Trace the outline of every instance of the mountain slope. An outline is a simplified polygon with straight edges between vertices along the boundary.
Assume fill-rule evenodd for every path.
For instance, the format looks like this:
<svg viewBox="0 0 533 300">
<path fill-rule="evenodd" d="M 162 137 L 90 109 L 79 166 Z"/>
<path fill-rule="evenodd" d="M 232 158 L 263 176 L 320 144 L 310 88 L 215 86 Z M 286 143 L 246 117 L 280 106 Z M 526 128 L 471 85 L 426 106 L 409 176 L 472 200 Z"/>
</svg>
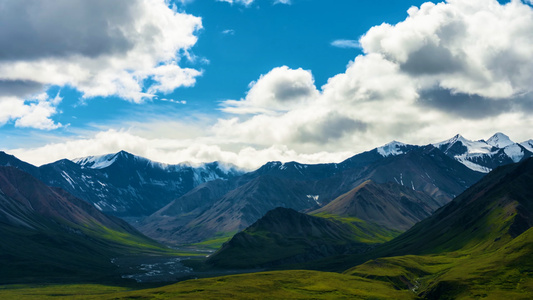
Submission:
<svg viewBox="0 0 533 300">
<path fill-rule="evenodd" d="M 148 222 L 153 219 L 154 223 L 147 223 L 139 229 L 148 234 L 154 233 L 153 237 L 163 240 L 176 243 L 190 243 L 198 242 L 226 233 L 235 233 L 252 224 L 270 210 L 280 206 L 300 210 L 304 210 L 313 207 L 318 207 L 316 202 L 312 197 L 308 197 L 309 193 L 306 182 L 289 180 L 267 175 L 262 175 L 233 190 L 229 191 L 219 198 L 212 197 L 214 202 L 201 211 L 193 211 L 192 219 L 181 227 L 183 216 L 179 214 L 176 216 L 169 211 L 170 207 L 155 214 L 171 216 L 160 219 L 149 217 Z M 175 201 L 176 202 L 186 201 L 188 197 L 199 197 L 194 194 L 190 194 Z M 208 183 L 212 187 L 217 183 Z M 197 192 L 202 193 L 204 189 Z"/>
<path fill-rule="evenodd" d="M 335 255 L 362 252 L 369 249 L 368 245 L 388 241 L 400 232 L 410 228 L 413 224 L 431 215 L 440 205 L 426 194 L 409 189 L 395 183 L 378 184 L 367 181 L 356 188 L 332 201 L 327 205 L 312 212 L 313 217 L 285 208 L 277 208 L 268 212 L 252 225 L 236 235 L 207 261 L 218 267 L 230 267 L 251 268 L 260 266 L 298 263 Z"/>
<path fill-rule="evenodd" d="M 348 270 L 347 274 L 393 283 L 398 289 L 411 289 L 426 299 L 486 298 L 503 299 L 503 298 L 528 299 L 533 293 L 533 219 L 533 158 L 520 163 L 498 168 L 453 201 L 397 238 L 376 248 L 370 255 L 384 257 L 372 260 Z M 345 263 L 350 260 L 347 256 L 338 260 Z"/>
<path fill-rule="evenodd" d="M 125 222 L 115 217 L 108 217 L 86 202 L 76 198 L 63 190 L 50 188 L 29 174 L 12 167 L 0 167 L 0 237 L 2 241 L 0 245 L 0 281 L 5 282 L 37 281 L 66 276 L 76 278 L 91 276 L 111 276 L 116 268 L 109 262 L 111 258 L 127 254 L 142 253 L 164 253 L 162 246 L 144 236 Z"/>
<path fill-rule="evenodd" d="M 530 228 L 533 224 L 533 188 L 531 184 L 533 180 L 533 159 L 528 159 L 523 162 L 498 168 L 444 207 L 440 209 L 432 216 L 416 225 L 411 229 L 393 241 L 388 244 L 388 251 L 396 255 L 406 253 L 414 254 L 423 253 L 435 253 L 469 248 L 492 249 L 508 242 Z"/>
<path fill-rule="evenodd" d="M 432 198 L 423 192 L 419 192 L 391 182 L 382 184 L 377 184 L 369 180 L 360 185 L 349 192 L 340 196 L 325 206 L 311 213 L 313 215 L 334 215 L 342 217 L 355 217 L 365 221 L 370 222 L 395 230 L 404 231 L 408 229 L 418 222 L 430 216 L 440 205 Z"/>
</svg>

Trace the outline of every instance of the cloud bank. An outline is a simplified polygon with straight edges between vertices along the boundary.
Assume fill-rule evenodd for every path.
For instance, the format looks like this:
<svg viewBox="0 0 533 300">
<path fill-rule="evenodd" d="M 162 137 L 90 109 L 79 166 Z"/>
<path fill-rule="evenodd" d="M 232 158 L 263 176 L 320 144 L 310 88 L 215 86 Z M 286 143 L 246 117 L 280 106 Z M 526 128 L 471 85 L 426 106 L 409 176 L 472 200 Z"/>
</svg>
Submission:
<svg viewBox="0 0 533 300">
<path fill-rule="evenodd" d="M 201 19 L 184 13 L 178 13 L 175 8 L 169 8 L 164 0 L 118 0 L 114 1 L 100 0 L 30 0 L 20 1 L 0 0 L 0 83 L 0 105 L 11 107 L 0 119 L 0 125 L 9 120 L 16 120 L 16 125 L 47 129 L 59 127 L 50 118 L 56 111 L 57 101 L 51 99 L 34 102 L 31 98 L 44 91 L 50 86 L 70 86 L 81 92 L 85 98 L 100 96 L 117 96 L 126 100 L 139 103 L 157 93 L 168 93 L 179 87 L 194 85 L 197 77 L 201 75 L 201 71 L 178 66 L 180 61 L 197 41 L 196 32 L 202 28 Z M 153 83 L 146 87 L 147 78 Z"/>
<path fill-rule="evenodd" d="M 51 145 L 37 149 L 14 152 L 28 159 L 62 154 L 67 157 L 80 156 L 80 145 L 95 145 L 90 154 L 116 151 L 123 149 L 161 161 L 177 162 L 176 160 L 204 161 L 221 160 L 248 168 L 257 167 L 269 160 L 312 162 L 338 161 L 351 155 L 396 140 L 416 144 L 426 144 L 439 141 L 459 133 L 473 139 L 487 138 L 495 132 L 505 132 L 518 141 L 533 138 L 533 96 L 533 8 L 526 3 L 516 0 L 503 5 L 494 0 L 450 0 L 438 4 L 428 3 L 409 9 L 405 20 L 396 24 L 383 24 L 369 29 L 358 42 L 364 52 L 347 65 L 346 71 L 333 77 L 322 87 L 316 87 L 311 71 L 283 66 L 275 68 L 250 84 L 248 91 L 242 99 L 223 101 L 220 109 L 227 114 L 206 129 L 201 129 L 202 137 L 175 141 L 151 134 L 120 131 L 107 131 L 86 139 Z M 126 141 L 121 144 L 106 144 L 105 135 L 113 135 L 112 141 Z M 120 43 L 99 51 L 112 51 L 128 45 Z"/>
</svg>

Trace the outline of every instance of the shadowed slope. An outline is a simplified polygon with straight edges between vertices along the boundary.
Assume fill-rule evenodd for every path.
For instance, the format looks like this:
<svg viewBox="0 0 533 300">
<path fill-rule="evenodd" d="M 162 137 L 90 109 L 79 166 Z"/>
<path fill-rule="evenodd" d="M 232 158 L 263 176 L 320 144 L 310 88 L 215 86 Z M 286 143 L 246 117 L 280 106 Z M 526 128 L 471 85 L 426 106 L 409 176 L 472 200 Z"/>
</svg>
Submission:
<svg viewBox="0 0 533 300">
<path fill-rule="evenodd" d="M 269 211 L 266 215 L 244 230 L 237 234 L 218 251 L 208 259 L 207 263 L 217 267 L 236 268 L 252 268 L 310 261 L 325 257 L 347 253 L 363 252 L 369 249 L 370 245 L 387 240 L 395 234 L 374 224 L 368 224 L 360 220 L 355 220 L 351 223 L 311 216 L 289 209 L 280 207 Z"/>
<path fill-rule="evenodd" d="M 0 237 L 2 241 L 0 245 L 0 281 L 7 282 L 36 281 L 46 281 L 65 276 L 75 278 L 111 276 L 116 268 L 109 261 L 114 257 L 127 254 L 154 252 L 161 253 L 167 251 L 158 244 L 142 235 L 124 221 L 114 217 L 108 217 L 89 204 L 59 189 L 50 188 L 27 173 L 11 167 L 0 167 Z"/>
</svg>

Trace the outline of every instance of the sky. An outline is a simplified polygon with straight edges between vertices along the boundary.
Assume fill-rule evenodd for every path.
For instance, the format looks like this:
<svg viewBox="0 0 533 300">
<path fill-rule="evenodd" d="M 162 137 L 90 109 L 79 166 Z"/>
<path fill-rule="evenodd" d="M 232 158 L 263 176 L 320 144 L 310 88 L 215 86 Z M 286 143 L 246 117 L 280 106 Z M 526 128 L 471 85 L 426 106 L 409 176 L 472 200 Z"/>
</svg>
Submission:
<svg viewBox="0 0 533 300">
<path fill-rule="evenodd" d="M 531 0 L 450 0 L 443 2 L 396 0 L 356 1 L 280 0 L 0 0 L 0 149 L 36 165 L 58 160 L 125 151 L 165 163 L 220 161 L 250 170 L 274 160 L 308 163 L 336 162 L 395 140 L 406 143 L 423 145 L 448 139 L 458 133 L 472 140 L 487 139 L 496 132 L 502 132 L 518 143 L 533 138 L 533 9 Z"/>
</svg>

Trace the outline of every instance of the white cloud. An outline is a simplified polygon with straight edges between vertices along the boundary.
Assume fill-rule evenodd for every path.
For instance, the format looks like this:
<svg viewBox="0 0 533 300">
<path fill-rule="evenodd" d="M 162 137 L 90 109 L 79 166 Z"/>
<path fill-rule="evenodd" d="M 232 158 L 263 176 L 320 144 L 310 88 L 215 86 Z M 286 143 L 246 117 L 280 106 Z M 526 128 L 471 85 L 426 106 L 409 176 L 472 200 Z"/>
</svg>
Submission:
<svg viewBox="0 0 533 300">
<path fill-rule="evenodd" d="M 361 46 L 357 40 L 352 40 L 340 39 L 332 42 L 331 43 L 332 46 L 340 48 L 353 48 L 358 49 L 356 48 L 361 48 Z"/>
<path fill-rule="evenodd" d="M 57 106 L 63 99 L 58 95 L 54 98 L 50 98 L 47 94 L 43 93 L 30 98 L 30 100 L 25 100 L 18 97 L 0 97 L 0 126 L 14 119 L 16 127 L 28 127 L 46 130 L 51 130 L 62 126 L 62 124 L 51 121 L 51 116 L 57 113 Z"/>
<path fill-rule="evenodd" d="M 167 102 L 170 102 L 178 104 L 185 104 L 183 105 L 187 104 L 187 101 L 183 100 L 178 100 L 170 99 L 163 98 L 159 99 L 159 100 Z"/>
<path fill-rule="evenodd" d="M 201 19 L 169 8 L 164 0 L 118 0 L 114 1 L 98 0 L 91 1 L 73 0 L 30 0 L 22 2 L 18 1 L 0 0 L 0 29 L 0 44 L 3 49 L 0 58 L 0 80 L 15 82 L 20 81 L 27 81 L 45 85 L 71 86 L 81 91 L 86 98 L 115 95 L 134 102 L 140 102 L 153 96 L 142 91 L 149 89 L 148 93 L 168 92 L 178 87 L 193 85 L 196 77 L 201 75 L 200 71 L 179 67 L 180 53 L 187 53 L 197 40 L 195 33 L 202 27 Z M 151 78 L 156 82 L 151 88 L 144 85 L 146 78 Z"/>
<path fill-rule="evenodd" d="M 217 0 L 215 1 L 222 2 L 226 2 L 232 4 L 239 4 L 248 7 L 255 1 L 253 0 Z M 292 4 L 292 1 L 290 0 L 273 0 L 273 4 L 283 4 L 288 5 Z"/>
<path fill-rule="evenodd" d="M 308 101 L 315 97 L 319 94 L 314 84 L 314 80 L 311 72 L 301 69 L 293 70 L 285 66 L 273 69 L 267 75 L 262 75 L 258 81 L 250 83 L 250 89 L 247 94 L 246 98 L 239 101 L 229 100 L 223 103 L 223 110 L 227 112 L 239 114 L 261 113 L 273 113 L 281 111 L 288 111 L 296 107 L 303 105 Z"/>
<path fill-rule="evenodd" d="M 533 25 L 533 9 L 517 0 L 501 6 L 496 0 L 451 0 L 446 3 L 425 3 L 419 8 L 411 8 L 407 20 L 393 26 L 385 24 L 372 28 L 360 39 L 365 53 L 377 53 L 396 63 L 406 72 L 415 78 L 419 78 L 424 87 L 437 86 L 459 92 L 493 98 L 508 98 L 519 94 L 531 92 L 533 88 L 530 83 L 533 78 L 533 37 L 530 33 Z"/>
<path fill-rule="evenodd" d="M 247 6 L 251 5 L 254 1 L 255 0 L 218 0 L 216 1 L 222 2 L 226 2 L 232 4 L 239 4 Z"/>
<path fill-rule="evenodd" d="M 111 153 L 123 150 L 157 161 L 168 163 L 175 163 L 188 162 L 194 164 L 198 164 L 206 162 L 217 161 L 233 164 L 245 169 L 252 170 L 269 161 L 299 161 L 311 163 L 316 163 L 324 161 L 340 161 L 349 155 L 349 153 L 337 153 L 333 154 L 325 152 L 309 154 L 300 154 L 284 146 L 273 146 L 259 149 L 247 146 L 230 147 L 226 149 L 224 145 L 215 145 L 199 141 L 185 144 L 182 140 L 163 138 L 146 138 L 127 131 L 106 130 L 90 137 L 79 139 L 75 139 L 60 143 L 56 143 L 33 149 L 14 149 L 7 151 L 33 164 L 38 165 L 65 158 L 73 158 Z"/>
<path fill-rule="evenodd" d="M 235 35 L 235 30 L 231 29 L 226 29 L 228 30 L 224 30 L 223 29 L 222 34 L 227 35 Z"/>
</svg>

